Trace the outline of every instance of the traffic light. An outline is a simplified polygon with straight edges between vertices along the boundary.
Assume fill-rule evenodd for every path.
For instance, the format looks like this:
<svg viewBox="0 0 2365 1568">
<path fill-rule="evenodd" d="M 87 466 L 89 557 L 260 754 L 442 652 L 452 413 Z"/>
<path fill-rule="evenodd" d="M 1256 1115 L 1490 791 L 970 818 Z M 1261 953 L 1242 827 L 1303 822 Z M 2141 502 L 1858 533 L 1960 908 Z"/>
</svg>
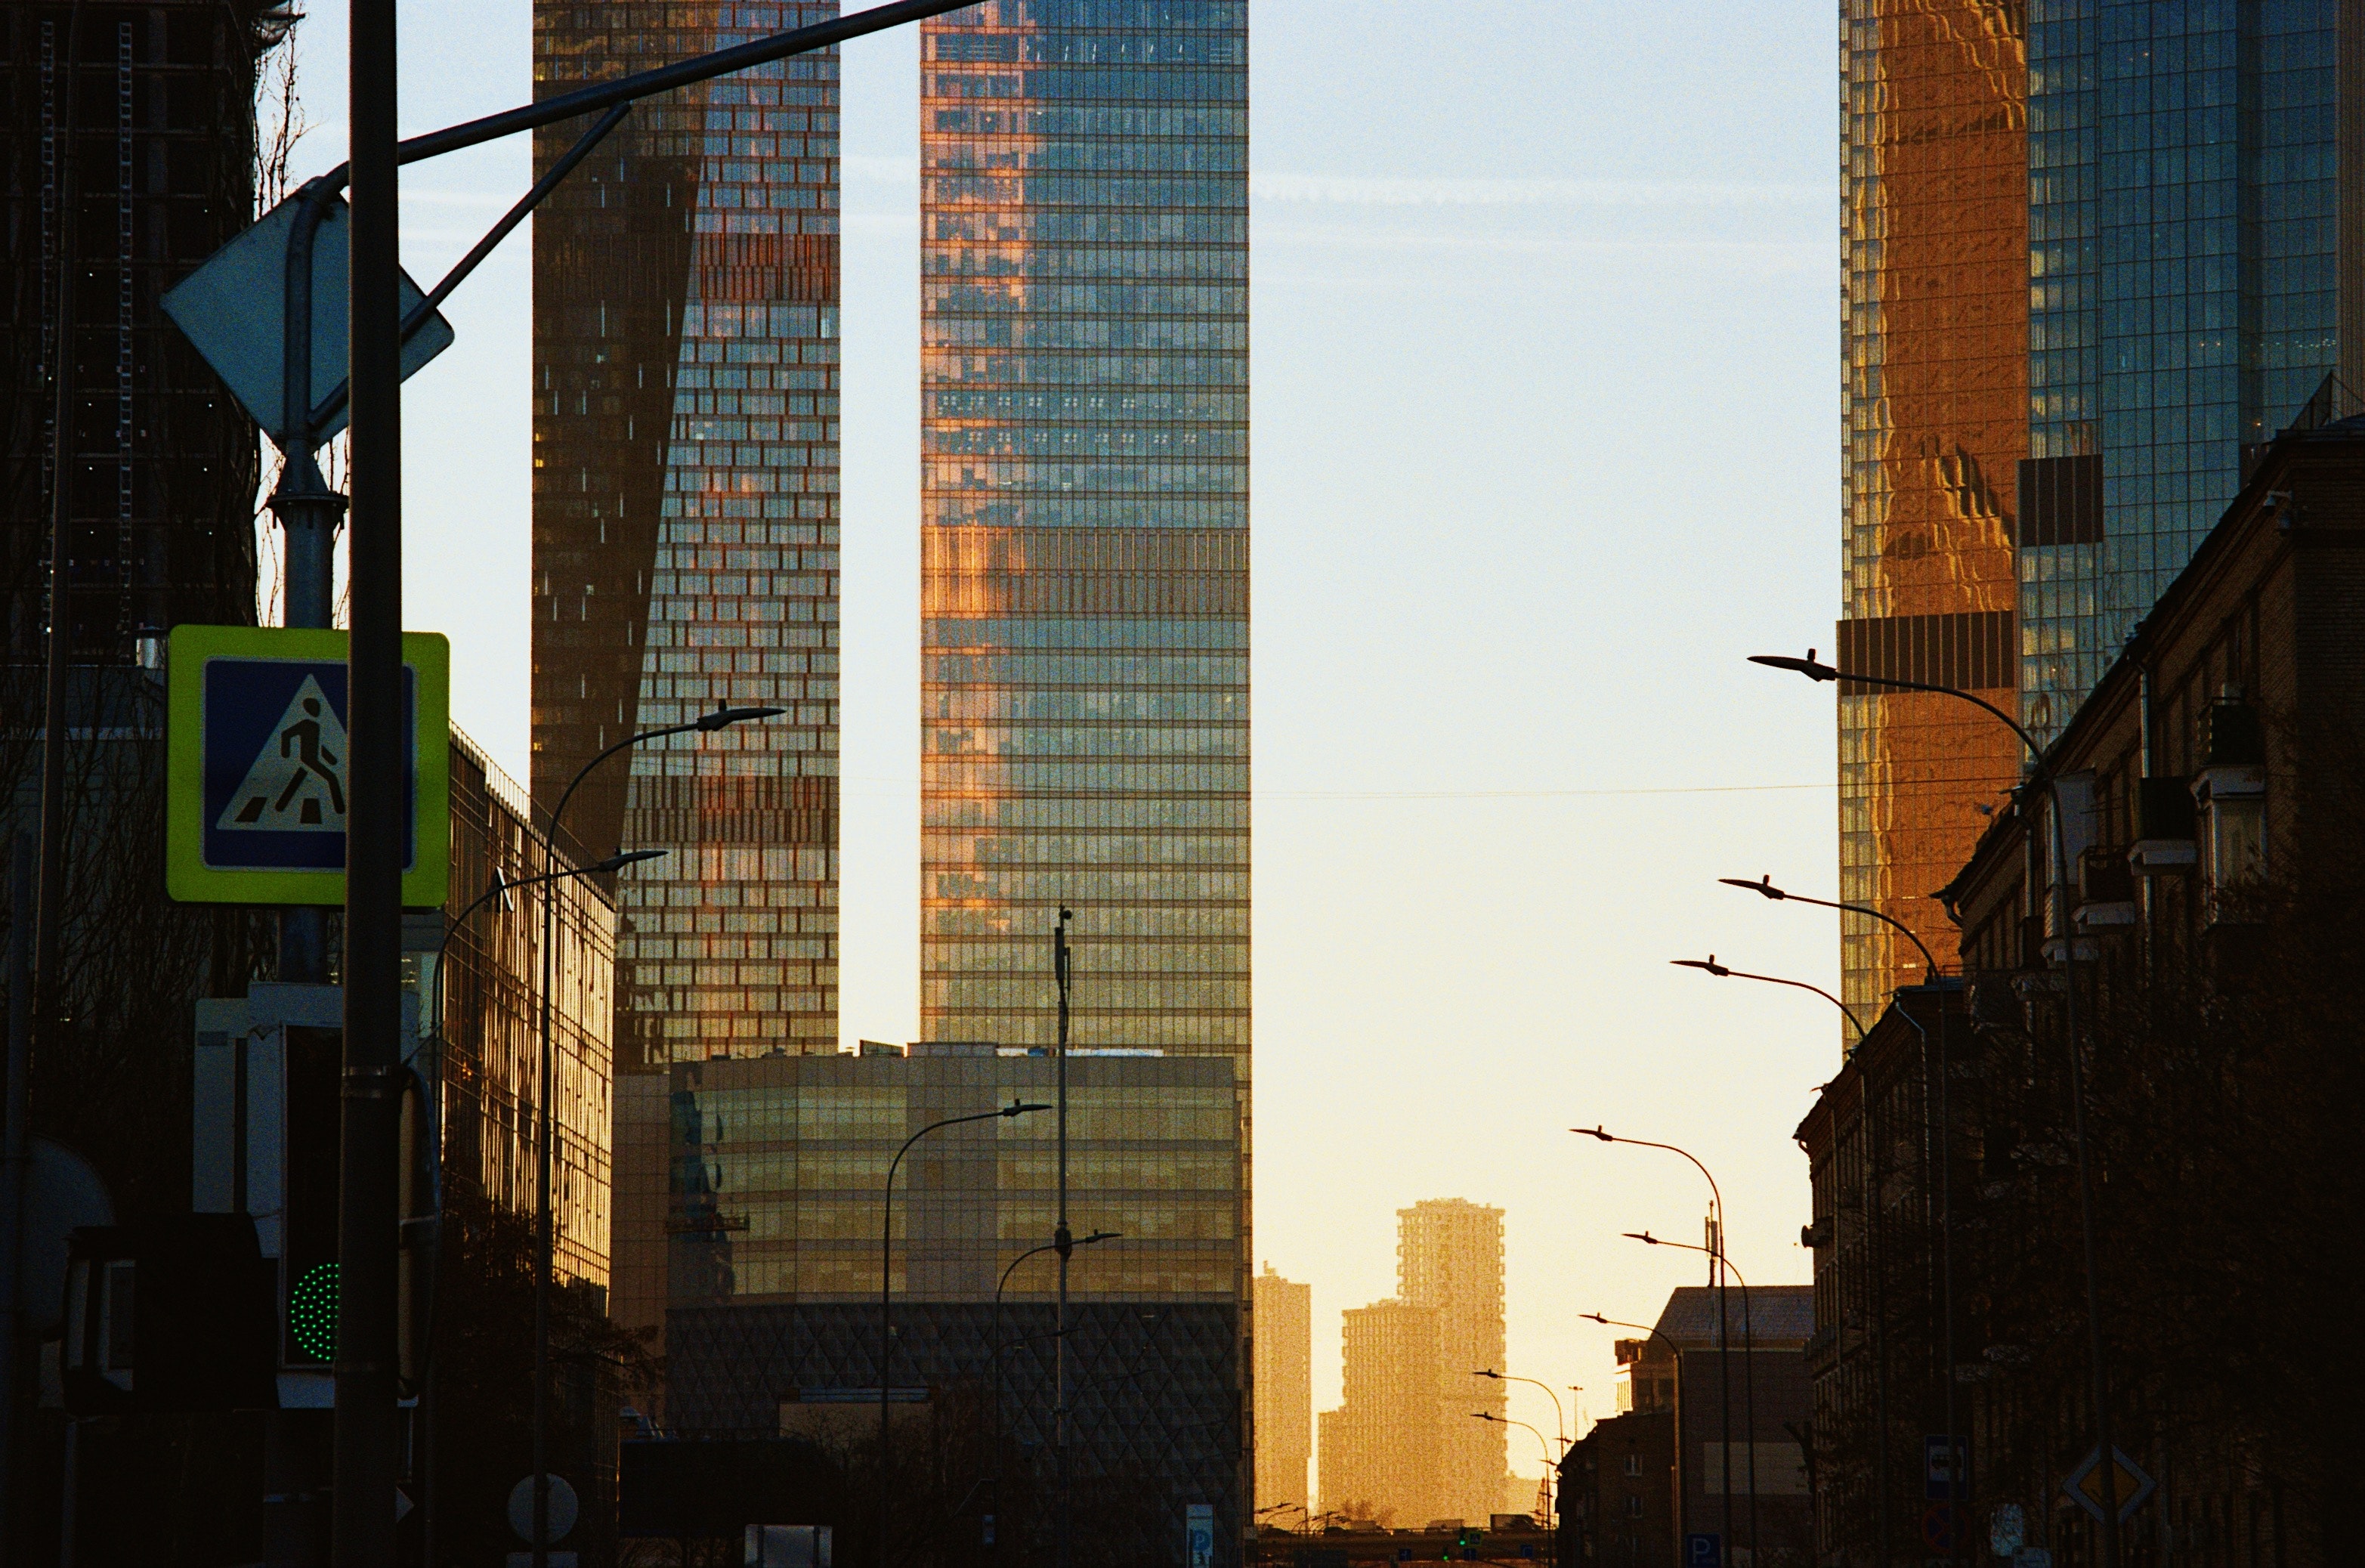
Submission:
<svg viewBox="0 0 2365 1568">
<path fill-rule="evenodd" d="M 340 1081 L 342 1070 L 342 1034 L 332 1028 L 289 1026 L 284 1033 L 284 1226 L 281 1240 L 282 1362 L 289 1366 L 327 1367 L 334 1361 L 338 1289 Z"/>
</svg>

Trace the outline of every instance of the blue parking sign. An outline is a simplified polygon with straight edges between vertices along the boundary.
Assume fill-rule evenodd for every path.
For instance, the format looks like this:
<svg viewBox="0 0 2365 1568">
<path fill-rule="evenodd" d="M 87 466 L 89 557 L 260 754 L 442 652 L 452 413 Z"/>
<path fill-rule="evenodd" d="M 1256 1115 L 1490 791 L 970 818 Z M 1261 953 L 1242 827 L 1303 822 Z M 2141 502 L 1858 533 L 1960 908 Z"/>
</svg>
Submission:
<svg viewBox="0 0 2365 1568">
<path fill-rule="evenodd" d="M 1686 1568 L 1722 1568 L 1722 1545 L 1721 1533 L 1713 1532 L 1688 1533 L 1685 1538 L 1686 1551 Z"/>
</svg>

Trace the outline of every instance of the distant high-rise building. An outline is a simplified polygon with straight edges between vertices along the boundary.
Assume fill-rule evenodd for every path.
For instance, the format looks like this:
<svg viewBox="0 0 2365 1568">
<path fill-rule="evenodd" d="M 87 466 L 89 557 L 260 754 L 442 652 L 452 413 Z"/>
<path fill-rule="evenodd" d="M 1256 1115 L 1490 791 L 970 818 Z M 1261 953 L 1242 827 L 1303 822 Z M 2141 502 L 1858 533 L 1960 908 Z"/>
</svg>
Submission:
<svg viewBox="0 0 2365 1568">
<path fill-rule="evenodd" d="M 1252 1295 L 1255 1473 L 1255 1509 L 1258 1519 L 1294 1527 L 1304 1522 L 1296 1511 L 1309 1508 L 1307 1466 L 1312 1456 L 1311 1328 L 1311 1286 L 1280 1277 L 1269 1263 L 1254 1281 Z"/>
<path fill-rule="evenodd" d="M 1245 1077 L 1250 1040 L 1250 956 L 1247 25 L 1246 0 L 1107 6 L 1075 0 L 990 0 L 922 28 L 923 445 L 922 1028 L 925 1038 L 1046 1045 L 1055 1033 L 1047 938 L 1062 906 L 1076 914 L 1075 1039 L 1083 1044 L 1232 1055 Z"/>
<path fill-rule="evenodd" d="M 1340 1408 L 1322 1415 L 1319 1495 L 1329 1512 L 1364 1504 L 1389 1513 L 1400 1526 L 1450 1518 L 1480 1524 L 1502 1507 L 1508 1473 L 1502 1424 L 1473 1417 L 1481 1411 L 1500 1418 L 1508 1410 L 1503 1382 L 1474 1375 L 1483 1370 L 1499 1371 L 1505 1359 L 1503 1210 L 1456 1200 L 1429 1200 L 1399 1212 L 1398 1297 L 1344 1314 L 1344 1397 Z"/>
<path fill-rule="evenodd" d="M 1498 1420 L 1474 1420 L 1477 1410 L 1499 1418 L 1508 1413 L 1507 1383 L 1474 1373 L 1503 1369 L 1506 1348 L 1503 1210 L 1454 1199 L 1424 1201 L 1399 1212 L 1398 1295 L 1404 1302 L 1435 1314 L 1438 1340 L 1438 1484 L 1443 1504 L 1441 1515 L 1481 1523 L 1500 1506 L 1507 1471 L 1506 1427 Z"/>
<path fill-rule="evenodd" d="M 716 1056 L 836 1049 L 838 353 L 837 60 L 833 50 L 788 59 L 643 103 L 538 209 L 534 228 L 532 794 L 547 811 L 584 763 L 636 731 L 684 722 L 723 704 L 779 706 L 784 716 L 640 747 L 594 771 L 569 806 L 566 825 L 584 846 L 663 847 L 671 855 L 620 880 L 616 1048 L 623 1071 Z M 835 17 L 834 4 L 536 0 L 536 84 L 552 92 Z M 548 166 L 583 129 L 573 122 L 535 135 L 536 165 Z"/>
<path fill-rule="evenodd" d="M 2365 194 L 2365 156 L 2345 127 L 2359 116 L 2354 8 L 2337 0 L 2205 7 L 2113 0 L 1846 0 L 1842 34 L 1846 572 L 1837 653 L 1842 669 L 1965 687 L 2017 714 L 2043 741 L 2063 722 L 2242 485 L 2247 454 L 2282 427 L 2311 426 L 2365 407 L 2365 242 L 2349 232 Z M 1841 895 L 1907 921 L 1945 958 L 1956 937 L 1931 895 L 1967 857 L 1997 794 L 2021 777 L 2021 747 L 1993 720 L 1947 698 L 1843 686 L 1840 692 Z M 1921 969 L 1910 943 L 1877 922 L 1843 916 L 1844 996 L 1874 1006 Z"/>
<path fill-rule="evenodd" d="M 1342 1314 L 1343 1399 L 1339 1408 L 1323 1414 L 1320 1492 L 1323 1511 L 1381 1520 L 1406 1529 L 1447 1516 L 1448 1495 L 1440 1483 L 1439 1314 L 1392 1298 Z"/>
</svg>

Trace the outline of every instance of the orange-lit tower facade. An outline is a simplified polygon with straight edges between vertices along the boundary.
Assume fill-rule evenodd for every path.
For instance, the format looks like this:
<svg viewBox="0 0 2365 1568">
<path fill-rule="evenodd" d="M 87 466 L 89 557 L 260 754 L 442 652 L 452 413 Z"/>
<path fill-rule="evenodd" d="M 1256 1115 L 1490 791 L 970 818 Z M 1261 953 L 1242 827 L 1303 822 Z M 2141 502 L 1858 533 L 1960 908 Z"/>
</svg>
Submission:
<svg viewBox="0 0 2365 1568">
<path fill-rule="evenodd" d="M 1835 634 L 1840 669 L 1968 688 L 2011 712 L 2017 683 L 2015 533 L 2020 465 L 2028 454 L 2029 185 L 2025 8 L 2012 0 L 1844 0 L 1841 52 L 1845 435 L 1843 613 Z M 1873 905 L 1912 925 L 1945 960 L 1955 951 L 1955 932 L 1932 897 L 1967 857 L 1990 806 L 2020 775 L 2017 743 L 1998 722 L 1953 698 L 1873 690 L 1843 681 L 1839 702 L 1841 899 Z M 1920 958 L 1900 935 L 1860 915 L 1843 916 L 1843 982 L 1847 1002 L 1877 1009 L 1894 987 L 1922 980 Z"/>
<path fill-rule="evenodd" d="M 534 226 L 532 797 L 546 812 L 581 766 L 615 741 L 727 704 L 780 707 L 782 717 L 643 746 L 602 764 L 570 802 L 565 825 L 581 846 L 666 848 L 670 854 L 618 881 L 616 1065 L 626 1074 L 717 1057 L 836 1050 L 838 345 L 837 59 L 835 50 L 792 58 L 642 103 L 538 209 Z M 536 86 L 544 95 L 835 17 L 835 3 L 536 0 Z M 536 166 L 547 167 L 584 128 L 573 122 L 535 135 Z"/>
<path fill-rule="evenodd" d="M 1245 1091 L 1250 1047 L 1247 6 L 1244 0 L 1103 5 L 1076 0 L 990 0 L 924 25 L 922 105 L 923 431 L 922 1032 L 926 1039 L 1046 1047 L 1056 1036 L 1049 935 L 1062 906 L 1075 913 L 1075 1043 L 1233 1057 Z"/>
</svg>

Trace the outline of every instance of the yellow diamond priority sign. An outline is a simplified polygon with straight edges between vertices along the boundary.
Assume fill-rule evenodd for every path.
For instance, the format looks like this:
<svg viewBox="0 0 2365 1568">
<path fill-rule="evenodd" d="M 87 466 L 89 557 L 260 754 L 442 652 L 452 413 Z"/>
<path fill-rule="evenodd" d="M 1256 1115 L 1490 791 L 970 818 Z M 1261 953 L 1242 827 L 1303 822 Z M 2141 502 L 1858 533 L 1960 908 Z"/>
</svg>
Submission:
<svg viewBox="0 0 2365 1568">
<path fill-rule="evenodd" d="M 2064 1490 L 2098 1520 L 2102 1520 L 2114 1493 L 2118 1506 L 2118 1518 L 2124 1522 L 2155 1490 L 2155 1480 L 2122 1450 L 2113 1447 L 2114 1463 L 2106 1471 L 2100 1462 L 2100 1448 L 2090 1452 L 2065 1481 Z"/>
</svg>

